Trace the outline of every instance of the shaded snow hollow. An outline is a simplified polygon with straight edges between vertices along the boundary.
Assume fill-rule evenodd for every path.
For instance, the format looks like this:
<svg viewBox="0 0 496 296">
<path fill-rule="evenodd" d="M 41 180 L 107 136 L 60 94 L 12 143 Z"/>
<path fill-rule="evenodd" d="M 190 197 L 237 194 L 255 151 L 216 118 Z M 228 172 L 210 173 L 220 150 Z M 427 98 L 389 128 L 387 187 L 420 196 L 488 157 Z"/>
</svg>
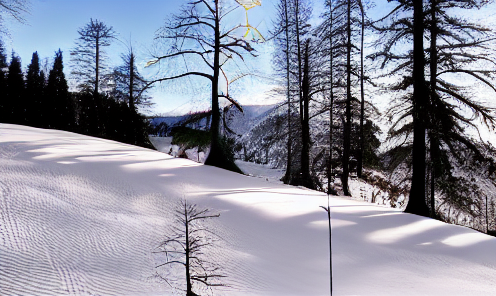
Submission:
<svg viewBox="0 0 496 296">
<path fill-rule="evenodd" d="M 169 229 L 175 204 L 182 198 L 222 213 L 210 226 L 223 238 L 218 248 L 210 251 L 210 257 L 223 267 L 229 287 L 214 291 L 214 295 L 329 295 L 329 278 L 327 214 L 318 206 L 327 205 L 327 196 L 321 193 L 268 182 L 263 179 L 240 175 L 146 149 L 66 132 L 0 124 L 0 295 L 181 295 L 185 294 L 153 278 L 159 263 L 152 253 Z M 496 295 L 496 239 L 470 229 L 400 212 L 393 209 L 338 197 L 330 199 L 333 221 L 334 295 Z"/>
</svg>

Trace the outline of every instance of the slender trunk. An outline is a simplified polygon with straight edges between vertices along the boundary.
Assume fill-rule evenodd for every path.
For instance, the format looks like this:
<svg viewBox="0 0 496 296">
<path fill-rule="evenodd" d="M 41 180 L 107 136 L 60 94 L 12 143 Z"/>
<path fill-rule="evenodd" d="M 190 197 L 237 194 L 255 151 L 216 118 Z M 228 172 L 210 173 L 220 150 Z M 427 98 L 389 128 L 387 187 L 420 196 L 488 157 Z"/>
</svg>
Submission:
<svg viewBox="0 0 496 296">
<path fill-rule="evenodd" d="M 130 59 L 130 70 L 129 93 L 129 108 L 133 111 L 135 111 L 134 98 L 134 93 L 133 95 L 134 87 L 134 77 L 135 79 L 134 65 L 135 59 L 134 54 L 131 50 Z"/>
<path fill-rule="evenodd" d="M 365 150 L 364 139 L 364 109 L 365 101 L 364 96 L 365 98 L 364 91 L 364 51 L 363 53 L 364 47 L 364 35 L 365 23 L 364 25 L 365 17 L 363 3 L 359 0 L 359 4 L 361 12 L 361 39 L 360 56 L 361 62 L 360 69 L 361 67 L 360 74 L 360 91 L 361 95 L 360 114 L 360 145 L 357 158 L 357 177 L 362 179 L 363 162 L 364 148 Z"/>
<path fill-rule="evenodd" d="M 485 205 L 486 215 L 486 233 L 490 232 L 489 231 L 489 225 L 488 218 L 489 220 L 488 213 L 488 198 L 486 194 L 486 201 Z"/>
<path fill-rule="evenodd" d="M 329 245 L 330 259 L 329 263 L 330 267 L 330 295 L 332 296 L 333 290 L 333 277 L 332 258 L 332 229 L 331 220 L 330 203 L 330 199 L 328 194 L 328 204 L 327 209 L 328 217 L 329 237 Z"/>
<path fill-rule="evenodd" d="M 95 49 L 96 51 L 96 56 L 95 75 L 94 90 L 94 94 L 95 98 L 96 98 L 99 92 L 99 72 L 100 64 L 99 66 L 100 52 L 99 48 L 100 46 L 99 41 L 99 37 L 96 37 L 95 43 L 96 47 Z"/>
<path fill-rule="evenodd" d="M 300 34 L 299 13 L 299 2 L 300 1 L 296 0 L 295 11 L 295 22 L 297 50 L 298 70 L 298 87 L 300 116 L 300 120 L 302 123 L 303 119 L 303 114 L 302 81 L 302 60 L 301 53 Z"/>
<path fill-rule="evenodd" d="M 424 120 L 426 109 L 427 94 L 425 90 L 425 76 L 424 71 L 425 61 L 423 44 L 424 30 L 423 5 L 422 0 L 413 0 L 414 11 L 413 34 L 413 41 L 414 45 L 413 54 L 414 61 L 413 70 L 414 91 L 413 92 L 413 123 L 414 129 L 412 159 L 413 164 L 412 169 L 412 180 L 409 199 L 405 212 L 425 216 L 429 216 L 429 210 L 426 203 L 425 194 L 426 144 L 425 137 L 425 124 Z"/>
<path fill-rule="evenodd" d="M 289 22 L 288 15 L 287 2 L 288 1 L 284 0 L 285 27 L 286 47 L 286 70 L 287 94 L 286 92 L 287 98 L 287 102 L 288 106 L 287 113 L 288 118 L 287 119 L 288 128 L 287 133 L 288 131 L 287 152 L 287 160 L 286 173 L 284 179 L 284 183 L 289 184 L 291 180 L 292 161 L 291 152 L 292 154 L 291 147 L 292 142 L 291 129 L 291 112 L 290 89 L 290 59 L 289 52 L 290 48 L 289 41 Z"/>
<path fill-rule="evenodd" d="M 215 6 L 216 6 L 215 27 L 215 35 L 214 58 L 214 72 L 212 84 L 212 121 L 211 125 L 212 139 L 212 151 L 214 148 L 218 149 L 219 139 L 220 115 L 219 107 L 218 90 L 218 83 L 220 68 L 220 28 L 218 12 L 218 1 L 216 1 Z"/>
<path fill-rule="evenodd" d="M 302 59 L 300 39 L 299 4 L 299 0 L 295 0 L 295 31 L 296 35 L 297 55 L 298 77 L 298 83 L 297 87 L 298 89 L 299 111 L 300 123 L 302 134 L 302 149 L 300 157 L 300 162 L 303 157 L 304 151 L 304 137 L 304 116 L 303 104 L 302 83 L 303 78 L 302 67 Z M 291 184 L 296 185 L 301 185 L 302 178 L 303 174 L 303 169 L 304 163 L 300 163 L 300 168 L 299 175 L 297 180 L 293 180 Z"/>
<path fill-rule="evenodd" d="M 342 179 L 343 193 L 347 196 L 351 196 L 348 183 L 349 173 L 350 141 L 351 143 L 351 75 L 351 0 L 348 0 L 347 7 L 347 63 L 346 69 L 347 75 L 347 83 L 346 92 L 347 92 L 345 117 L 346 116 L 343 132 L 344 147 L 343 148 L 343 162 L 342 160 L 343 171 L 341 179 Z"/>
<path fill-rule="evenodd" d="M 215 5 L 216 9 L 214 17 L 215 17 L 214 50 L 213 76 L 212 83 L 211 93 L 212 109 L 212 117 L 210 131 L 211 129 L 211 147 L 209 155 L 205 163 L 215 165 L 217 164 L 220 151 L 220 141 L 219 137 L 220 117 L 219 105 L 218 92 L 218 81 L 220 70 L 219 68 L 220 64 L 220 27 L 218 15 L 218 0 L 216 0 Z"/>
<path fill-rule="evenodd" d="M 436 90 L 437 68 L 438 59 L 437 48 L 437 34 L 438 32 L 436 15 L 437 5 L 436 0 L 431 0 L 431 26 L 430 32 L 431 36 L 430 47 L 430 96 L 431 104 L 435 106 L 437 95 Z M 439 155 L 432 155 L 435 148 L 437 150 L 436 145 L 439 145 L 436 131 L 434 130 L 435 118 L 435 114 L 431 115 L 430 129 L 431 155 L 430 159 L 431 163 L 431 188 L 430 193 L 431 213 L 430 217 L 435 218 L 436 213 L 435 210 L 435 180 L 438 175 L 438 171 Z"/>
<path fill-rule="evenodd" d="M 330 20 L 329 36 L 330 54 L 330 106 L 329 115 L 330 125 L 329 138 L 330 142 L 329 146 L 329 158 L 328 189 L 328 193 L 331 192 L 331 181 L 333 181 L 333 168 L 332 164 L 333 158 L 333 113 L 334 95 L 333 72 L 333 66 L 334 68 L 333 61 L 334 61 L 333 56 L 333 44 L 332 40 L 333 28 L 333 13 L 332 0 L 329 0 Z"/>
<path fill-rule="evenodd" d="M 186 204 L 184 208 L 185 226 L 185 240 L 186 242 L 185 247 L 186 245 L 185 252 L 185 262 L 186 266 L 185 267 L 186 271 L 187 291 L 187 295 L 194 295 L 192 291 L 192 287 L 190 271 L 190 254 L 189 233 L 189 219 L 188 214 L 187 207 Z"/>
<path fill-rule="evenodd" d="M 96 57 L 95 66 L 95 74 L 94 91 L 93 98 L 95 106 L 95 111 L 94 109 L 95 114 L 96 128 L 94 132 L 96 134 L 101 134 L 105 133 L 105 128 L 103 122 L 104 115 L 101 106 L 101 102 L 99 94 L 99 79 L 100 71 L 99 73 L 100 67 L 100 43 L 99 41 L 100 39 L 97 35 L 95 42 L 96 47 L 95 48 L 95 59 Z"/>
<path fill-rule="evenodd" d="M 310 142 L 309 119 L 310 82 L 309 71 L 310 71 L 309 64 L 309 48 L 310 40 L 307 38 L 304 51 L 302 90 L 303 115 L 302 126 L 302 141 L 301 164 L 301 171 L 302 185 L 308 188 L 314 188 L 312 180 L 310 174 L 309 151 Z"/>
<path fill-rule="evenodd" d="M 218 87 L 220 70 L 220 49 L 221 44 L 220 27 L 220 7 L 219 0 L 215 0 L 215 10 L 212 15 L 215 23 L 214 42 L 214 53 L 212 87 L 211 91 L 212 103 L 211 141 L 210 151 L 205 163 L 206 165 L 210 165 L 236 172 L 241 173 L 243 172 L 237 167 L 232 159 L 229 159 L 224 148 L 221 143 L 220 128 L 220 121 L 221 117 L 219 107 Z"/>
</svg>

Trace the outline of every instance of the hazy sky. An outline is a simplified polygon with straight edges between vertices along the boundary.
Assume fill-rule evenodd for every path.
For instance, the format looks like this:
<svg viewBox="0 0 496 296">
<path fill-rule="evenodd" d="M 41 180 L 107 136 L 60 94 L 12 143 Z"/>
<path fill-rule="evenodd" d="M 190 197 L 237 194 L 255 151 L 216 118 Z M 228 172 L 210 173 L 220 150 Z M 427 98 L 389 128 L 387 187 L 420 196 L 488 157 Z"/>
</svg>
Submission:
<svg viewBox="0 0 496 296">
<path fill-rule="evenodd" d="M 67 76 L 69 73 L 70 49 L 74 47 L 78 35 L 77 30 L 89 22 L 90 18 L 101 20 L 118 32 L 120 41 L 114 43 L 109 51 L 111 63 L 115 65 L 120 62 L 120 54 L 126 52 L 126 47 L 123 43 L 127 44 L 131 41 L 140 61 L 143 66 L 147 61 L 156 31 L 162 26 L 169 15 L 177 11 L 184 0 L 31 0 L 31 7 L 30 14 L 25 15 L 26 24 L 15 23 L 11 22 L 7 24 L 11 36 L 4 39 L 10 54 L 12 48 L 21 58 L 24 69 L 30 63 L 33 52 L 38 51 L 40 58 L 46 59 L 51 63 L 56 50 L 62 49 Z M 193 98 L 170 89 L 161 87 L 155 89 L 152 94 L 156 98 L 154 111 L 158 113 L 166 112 L 176 109 L 187 109 L 189 105 L 198 105 L 199 98 Z M 262 6 L 250 10 L 250 17 L 253 15 L 254 25 L 261 24 L 266 27 L 271 23 L 272 0 L 265 0 Z M 265 91 L 270 89 L 268 83 L 257 88 L 256 92 L 248 95 L 241 95 L 240 101 L 246 104 L 250 103 L 249 96 L 254 103 L 259 103 Z M 259 47 L 261 64 L 267 65 L 270 58 L 270 45 Z M 146 76 L 150 72 L 156 73 L 156 70 L 142 69 L 142 73 Z M 245 22 L 243 11 L 239 20 L 240 24 Z M 205 109 L 209 104 L 208 99 L 203 102 Z M 271 71 L 269 66 L 266 71 Z"/>
</svg>

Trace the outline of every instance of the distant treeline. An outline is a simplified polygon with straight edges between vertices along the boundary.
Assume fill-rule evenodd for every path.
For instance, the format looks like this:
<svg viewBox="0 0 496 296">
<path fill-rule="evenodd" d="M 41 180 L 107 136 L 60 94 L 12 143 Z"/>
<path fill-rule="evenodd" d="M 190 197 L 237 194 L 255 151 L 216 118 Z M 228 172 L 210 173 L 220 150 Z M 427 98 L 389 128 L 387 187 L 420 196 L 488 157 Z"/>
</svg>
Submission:
<svg viewBox="0 0 496 296">
<path fill-rule="evenodd" d="M 89 91 L 70 92 L 63 70 L 63 56 L 60 50 L 56 52 L 51 70 L 47 73 L 41 69 L 39 56 L 37 52 L 33 53 L 32 59 L 25 72 L 23 71 L 20 58 L 13 52 L 10 63 L 8 63 L 4 47 L 0 40 L 0 122 L 26 125 L 36 127 L 64 130 L 118 141 L 131 144 L 152 148 L 148 140 L 148 121 L 136 111 L 134 106 L 129 106 L 126 102 L 115 97 L 110 94 L 103 94 Z"/>
</svg>

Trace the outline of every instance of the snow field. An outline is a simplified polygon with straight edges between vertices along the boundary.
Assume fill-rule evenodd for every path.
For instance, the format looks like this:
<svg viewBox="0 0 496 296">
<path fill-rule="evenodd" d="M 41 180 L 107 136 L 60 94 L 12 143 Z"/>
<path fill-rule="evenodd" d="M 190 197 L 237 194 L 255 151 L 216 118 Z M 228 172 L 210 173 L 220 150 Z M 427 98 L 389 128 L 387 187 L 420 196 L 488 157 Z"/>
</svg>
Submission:
<svg viewBox="0 0 496 296">
<path fill-rule="evenodd" d="M 318 206 L 327 205 L 327 196 L 318 192 L 268 182 L 264 179 L 239 175 L 147 149 L 60 131 L 38 129 L 0 123 L 0 295 L 182 295 L 180 282 L 170 286 L 155 277 L 160 258 L 152 253 L 171 228 L 175 204 L 183 198 L 221 213 L 221 217 L 211 221 L 210 227 L 222 238 L 218 246 L 207 250 L 211 259 L 222 266 L 229 287 L 201 293 L 220 295 L 329 295 L 327 214 Z M 337 197 L 331 199 L 333 226 L 334 295 L 496 295 L 496 239 L 470 229 L 408 214 L 381 206 Z"/>
</svg>

